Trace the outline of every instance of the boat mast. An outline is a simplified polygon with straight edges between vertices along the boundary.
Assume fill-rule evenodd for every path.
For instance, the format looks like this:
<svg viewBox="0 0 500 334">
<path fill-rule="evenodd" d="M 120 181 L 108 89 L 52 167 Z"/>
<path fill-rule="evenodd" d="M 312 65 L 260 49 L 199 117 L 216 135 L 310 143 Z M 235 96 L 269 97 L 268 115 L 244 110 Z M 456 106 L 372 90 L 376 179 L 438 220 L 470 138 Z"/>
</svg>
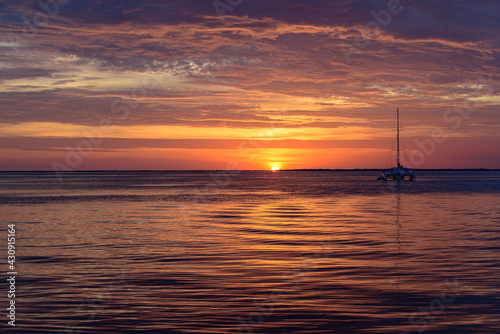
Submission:
<svg viewBox="0 0 500 334">
<path fill-rule="evenodd" d="M 399 108 L 397 108 L 397 163 L 398 169 L 400 166 L 400 140 L 399 123 Z"/>
</svg>

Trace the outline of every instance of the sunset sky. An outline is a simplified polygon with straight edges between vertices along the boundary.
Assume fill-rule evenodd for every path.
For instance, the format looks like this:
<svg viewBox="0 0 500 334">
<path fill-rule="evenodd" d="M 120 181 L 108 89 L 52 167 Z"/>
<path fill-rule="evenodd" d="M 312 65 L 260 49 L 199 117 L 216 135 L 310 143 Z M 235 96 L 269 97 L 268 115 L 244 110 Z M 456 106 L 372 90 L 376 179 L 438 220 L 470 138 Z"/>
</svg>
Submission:
<svg viewBox="0 0 500 334">
<path fill-rule="evenodd" d="M 357 0 L 326 1 L 270 0 L 114 1 L 44 0 L 40 1 L 3 1 L 0 5 L 0 170 L 187 169 L 269 169 L 275 165 L 283 169 L 302 168 L 384 168 L 393 164 L 390 155 L 394 144 L 396 107 L 400 108 L 406 152 L 405 165 L 419 168 L 500 168 L 500 91 L 500 3 L 496 0 L 463 1 Z"/>
</svg>

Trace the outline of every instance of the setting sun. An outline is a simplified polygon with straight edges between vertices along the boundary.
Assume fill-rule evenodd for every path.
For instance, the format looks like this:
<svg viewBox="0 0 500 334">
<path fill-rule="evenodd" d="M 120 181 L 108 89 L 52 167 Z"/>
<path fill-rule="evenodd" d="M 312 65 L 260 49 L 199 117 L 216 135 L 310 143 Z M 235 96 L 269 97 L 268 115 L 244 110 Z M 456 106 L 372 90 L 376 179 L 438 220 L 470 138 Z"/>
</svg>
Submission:
<svg viewBox="0 0 500 334">
<path fill-rule="evenodd" d="M 272 167 L 271 170 L 271 171 L 276 172 L 274 171 L 279 171 L 280 169 L 281 168 L 274 166 L 276 167 Z"/>
</svg>

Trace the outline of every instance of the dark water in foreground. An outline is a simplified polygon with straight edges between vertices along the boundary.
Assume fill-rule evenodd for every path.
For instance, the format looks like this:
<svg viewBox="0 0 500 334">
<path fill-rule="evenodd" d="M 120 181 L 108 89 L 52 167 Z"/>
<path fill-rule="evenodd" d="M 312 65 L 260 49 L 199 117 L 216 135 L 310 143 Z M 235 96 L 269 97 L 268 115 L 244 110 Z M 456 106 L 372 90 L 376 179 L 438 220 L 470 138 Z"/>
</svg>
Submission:
<svg viewBox="0 0 500 334">
<path fill-rule="evenodd" d="M 419 172 L 417 182 L 395 183 L 376 181 L 377 172 L 245 172 L 235 175 L 201 172 L 151 172 L 67 173 L 61 182 L 52 173 L 0 173 L 0 200 L 2 257 L 6 263 L 7 224 L 16 223 L 16 328 L 8 331 L 24 333 L 453 333 L 500 333 L 500 172 Z M 1 327 L 6 330 L 7 286 L 3 277 Z M 5 263 L 2 278 L 8 270 Z"/>
</svg>

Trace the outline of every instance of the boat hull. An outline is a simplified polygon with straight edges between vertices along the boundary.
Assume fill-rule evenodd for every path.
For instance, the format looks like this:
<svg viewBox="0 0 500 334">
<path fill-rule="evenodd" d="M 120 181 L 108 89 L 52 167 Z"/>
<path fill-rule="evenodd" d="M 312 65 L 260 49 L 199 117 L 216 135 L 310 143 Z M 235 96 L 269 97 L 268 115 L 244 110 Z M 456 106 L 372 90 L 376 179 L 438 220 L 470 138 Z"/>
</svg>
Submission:
<svg viewBox="0 0 500 334">
<path fill-rule="evenodd" d="M 402 167 L 397 168 L 397 167 L 391 169 L 383 171 L 381 176 L 377 179 L 379 180 L 390 181 L 414 181 L 415 179 L 415 173 L 414 169 L 410 169 Z"/>
</svg>

